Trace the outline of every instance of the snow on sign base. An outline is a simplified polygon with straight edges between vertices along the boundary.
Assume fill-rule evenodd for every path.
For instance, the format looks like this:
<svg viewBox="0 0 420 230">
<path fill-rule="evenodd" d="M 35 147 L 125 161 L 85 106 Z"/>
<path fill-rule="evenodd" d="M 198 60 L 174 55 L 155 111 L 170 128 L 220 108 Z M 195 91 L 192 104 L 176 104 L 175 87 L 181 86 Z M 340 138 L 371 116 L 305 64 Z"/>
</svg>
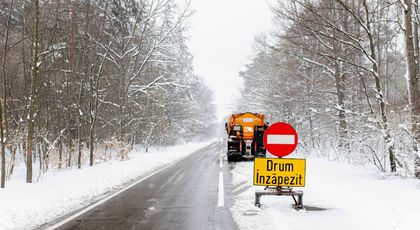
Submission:
<svg viewBox="0 0 420 230">
<path fill-rule="evenodd" d="M 297 159 L 275 158 L 255 158 L 254 163 L 254 171 L 253 184 L 259 186 L 273 186 L 277 187 L 280 186 L 301 187 L 305 187 L 306 159 Z"/>
<path fill-rule="evenodd" d="M 289 124 L 282 122 L 278 122 L 269 126 L 264 135 L 264 144 L 266 148 L 271 154 L 276 156 L 281 157 L 288 155 L 294 151 L 297 145 L 298 141 L 298 136 L 294 128 Z"/>
</svg>

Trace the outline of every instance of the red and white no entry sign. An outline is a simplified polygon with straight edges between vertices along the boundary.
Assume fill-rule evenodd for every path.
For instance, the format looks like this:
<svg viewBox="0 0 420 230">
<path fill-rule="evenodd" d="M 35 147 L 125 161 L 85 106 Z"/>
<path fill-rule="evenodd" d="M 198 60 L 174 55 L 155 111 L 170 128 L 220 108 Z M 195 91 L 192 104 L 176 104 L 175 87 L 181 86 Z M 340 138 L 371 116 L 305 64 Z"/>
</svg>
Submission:
<svg viewBox="0 0 420 230">
<path fill-rule="evenodd" d="M 268 152 L 275 156 L 282 157 L 288 155 L 294 151 L 297 145 L 298 141 L 298 137 L 297 133 L 294 128 L 290 125 L 286 123 L 282 122 L 278 122 L 273 124 L 268 127 L 264 134 L 264 144 Z"/>
</svg>

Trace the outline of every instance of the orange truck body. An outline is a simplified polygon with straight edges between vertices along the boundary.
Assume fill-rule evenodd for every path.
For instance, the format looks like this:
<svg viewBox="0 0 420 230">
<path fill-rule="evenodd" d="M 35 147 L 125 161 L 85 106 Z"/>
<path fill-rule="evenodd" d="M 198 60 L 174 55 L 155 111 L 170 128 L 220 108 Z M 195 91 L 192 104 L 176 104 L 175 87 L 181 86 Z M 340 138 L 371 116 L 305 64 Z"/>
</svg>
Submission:
<svg viewBox="0 0 420 230">
<path fill-rule="evenodd" d="M 236 126 L 239 125 L 242 127 L 243 139 L 250 140 L 254 139 L 254 127 L 257 126 L 264 126 L 265 122 L 265 116 L 261 114 L 247 113 L 241 113 L 239 114 L 232 114 L 229 118 L 228 124 L 227 129 L 228 127 L 228 133 L 230 133 L 230 129 L 232 129 Z M 236 132 L 234 132 L 236 136 L 240 137 L 241 135 L 240 133 Z"/>
<path fill-rule="evenodd" d="M 228 121 L 225 125 L 228 136 L 228 159 L 238 159 L 244 157 L 248 158 L 260 156 L 265 156 L 265 149 L 263 143 L 263 136 L 264 132 L 267 127 L 267 124 L 265 120 L 265 116 L 262 114 L 248 112 L 235 114 L 230 115 Z"/>
</svg>

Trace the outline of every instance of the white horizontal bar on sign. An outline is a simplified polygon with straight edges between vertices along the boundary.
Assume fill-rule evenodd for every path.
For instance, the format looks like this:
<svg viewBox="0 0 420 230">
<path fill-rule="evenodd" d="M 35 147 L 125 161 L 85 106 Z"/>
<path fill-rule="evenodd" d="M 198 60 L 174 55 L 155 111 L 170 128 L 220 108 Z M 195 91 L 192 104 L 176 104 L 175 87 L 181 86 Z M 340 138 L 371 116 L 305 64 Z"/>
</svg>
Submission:
<svg viewBox="0 0 420 230">
<path fill-rule="evenodd" d="M 267 138 L 267 144 L 295 144 L 295 136 L 293 135 L 268 135 Z"/>
</svg>

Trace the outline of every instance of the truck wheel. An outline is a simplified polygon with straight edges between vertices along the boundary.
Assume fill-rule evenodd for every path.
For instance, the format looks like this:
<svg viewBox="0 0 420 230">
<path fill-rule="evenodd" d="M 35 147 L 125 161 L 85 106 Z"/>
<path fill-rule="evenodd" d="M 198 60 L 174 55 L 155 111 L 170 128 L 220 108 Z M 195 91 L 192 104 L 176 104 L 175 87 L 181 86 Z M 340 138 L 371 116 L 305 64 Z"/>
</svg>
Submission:
<svg viewBox="0 0 420 230">
<path fill-rule="evenodd" d="M 241 155 L 237 156 L 236 157 L 236 161 L 241 162 L 243 159 Z"/>
<path fill-rule="evenodd" d="M 228 155 L 227 158 L 227 159 L 229 163 L 232 162 L 233 162 L 234 158 L 232 155 Z"/>
</svg>

